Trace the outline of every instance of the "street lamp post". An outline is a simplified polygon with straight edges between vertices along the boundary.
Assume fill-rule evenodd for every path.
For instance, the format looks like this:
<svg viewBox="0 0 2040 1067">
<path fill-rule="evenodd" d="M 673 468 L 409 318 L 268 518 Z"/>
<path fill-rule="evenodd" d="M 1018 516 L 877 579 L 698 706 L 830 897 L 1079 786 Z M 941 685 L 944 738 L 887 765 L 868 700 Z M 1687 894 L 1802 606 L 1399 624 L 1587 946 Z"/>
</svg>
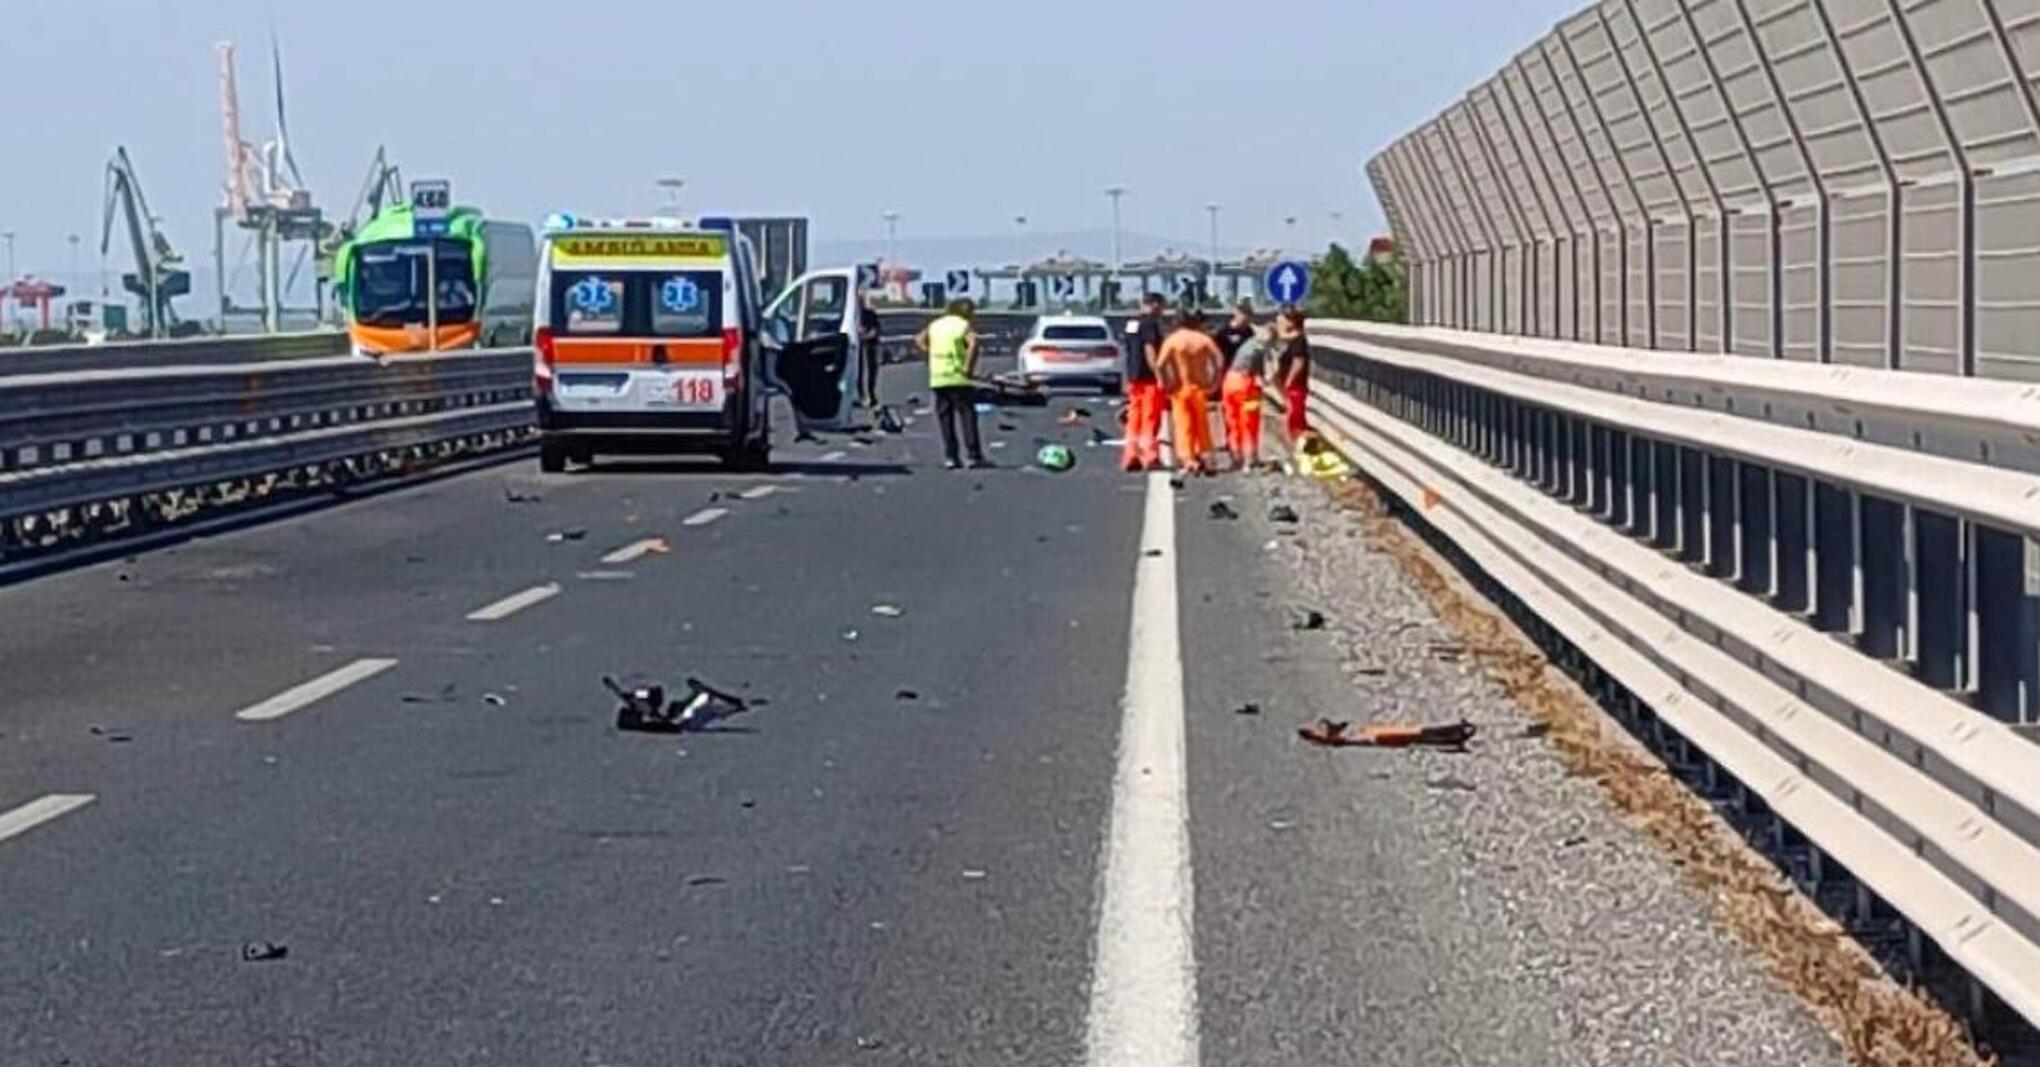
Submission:
<svg viewBox="0 0 2040 1067">
<path fill-rule="evenodd" d="M 678 218 L 680 214 L 680 194 L 687 181 L 684 177 L 676 176 L 666 176 L 657 178 L 655 184 L 666 192 L 667 200 L 665 207 L 670 216 Z"/>
<path fill-rule="evenodd" d="M 11 285 L 17 278 L 15 259 L 15 248 L 16 232 L 12 230 L 0 231 L 0 240 L 4 240 L 6 251 L 6 275 L 0 278 L 0 291 Z M 5 317 L 0 317 L 0 334 L 12 333 L 12 320 Z M 0 292 L 0 312 L 5 312 L 6 296 L 4 292 Z"/>
<path fill-rule="evenodd" d="M 1116 291 L 1118 279 L 1123 263 L 1121 242 L 1122 224 L 1121 201 L 1128 190 L 1125 186 L 1113 185 L 1103 191 L 1112 202 L 1111 256 L 1106 307 L 1116 305 Z"/>
</svg>

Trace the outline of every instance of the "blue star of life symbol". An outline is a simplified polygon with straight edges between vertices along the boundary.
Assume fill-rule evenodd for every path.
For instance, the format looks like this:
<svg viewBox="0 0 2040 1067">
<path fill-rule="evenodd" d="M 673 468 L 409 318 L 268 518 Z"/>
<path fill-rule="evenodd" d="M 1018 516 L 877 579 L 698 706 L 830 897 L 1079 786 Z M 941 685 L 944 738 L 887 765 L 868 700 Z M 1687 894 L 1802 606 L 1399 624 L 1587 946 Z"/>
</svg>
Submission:
<svg viewBox="0 0 2040 1067">
<path fill-rule="evenodd" d="M 616 296 L 609 283 L 594 277 L 587 277 L 576 283 L 570 290 L 570 298 L 577 309 L 594 314 L 605 313 L 613 309 L 616 303 Z"/>
<path fill-rule="evenodd" d="M 665 281 L 661 287 L 660 298 L 663 306 L 670 311 L 677 313 L 687 313 L 695 311 L 700 305 L 702 294 L 700 286 L 690 278 L 674 277 Z"/>
</svg>

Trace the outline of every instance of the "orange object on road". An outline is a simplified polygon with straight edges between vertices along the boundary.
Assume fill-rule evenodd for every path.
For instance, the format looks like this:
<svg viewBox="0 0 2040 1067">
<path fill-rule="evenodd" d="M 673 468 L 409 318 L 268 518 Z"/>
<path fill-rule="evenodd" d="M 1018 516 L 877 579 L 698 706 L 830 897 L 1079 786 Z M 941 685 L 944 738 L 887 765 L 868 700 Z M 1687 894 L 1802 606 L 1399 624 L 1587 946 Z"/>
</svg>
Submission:
<svg viewBox="0 0 2040 1067">
<path fill-rule="evenodd" d="M 1477 734 L 1477 727 L 1467 722 L 1438 726 L 1422 726 L 1403 724 L 1358 725 L 1323 719 L 1298 729 L 1298 734 L 1305 740 L 1325 747 L 1366 747 L 1389 748 L 1430 747 L 1460 750 Z"/>
<path fill-rule="evenodd" d="M 1222 387 L 1222 408 L 1228 450 L 1236 462 L 1244 464 L 1255 461 L 1260 453 L 1263 400 L 1261 386 L 1253 376 L 1237 371 L 1229 371 L 1225 376 Z"/>
<path fill-rule="evenodd" d="M 1160 384 L 1154 380 L 1142 381 L 1127 382 L 1126 434 L 1122 465 L 1128 470 L 1142 470 L 1158 465 L 1160 458 L 1159 437 L 1164 405 Z"/>
</svg>

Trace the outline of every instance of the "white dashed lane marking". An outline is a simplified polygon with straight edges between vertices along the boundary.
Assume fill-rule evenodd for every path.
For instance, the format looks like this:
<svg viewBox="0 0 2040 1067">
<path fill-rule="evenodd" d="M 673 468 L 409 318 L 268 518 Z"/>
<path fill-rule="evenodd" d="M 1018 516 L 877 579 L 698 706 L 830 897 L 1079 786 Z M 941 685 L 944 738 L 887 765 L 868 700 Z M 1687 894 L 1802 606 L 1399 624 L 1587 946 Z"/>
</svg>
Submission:
<svg viewBox="0 0 2040 1067">
<path fill-rule="evenodd" d="M 551 599 L 561 593 L 562 589 L 557 583 L 550 583 L 523 591 L 481 608 L 467 615 L 466 620 L 473 622 L 497 622 Z"/>
<path fill-rule="evenodd" d="M 389 658 L 363 658 L 235 713 L 238 720 L 249 722 L 263 722 L 279 719 L 342 690 L 371 678 L 395 666 L 398 660 Z"/>
<path fill-rule="evenodd" d="M 649 538 L 617 549 L 600 558 L 604 565 L 615 566 L 631 563 L 665 546 L 663 539 Z"/>
<path fill-rule="evenodd" d="M 0 841 L 16 836 L 93 802 L 97 798 L 91 794 L 49 794 L 0 814 Z"/>
<path fill-rule="evenodd" d="M 682 525 L 691 528 L 706 526 L 719 520 L 729 514 L 728 508 L 707 508 L 684 519 Z"/>
</svg>

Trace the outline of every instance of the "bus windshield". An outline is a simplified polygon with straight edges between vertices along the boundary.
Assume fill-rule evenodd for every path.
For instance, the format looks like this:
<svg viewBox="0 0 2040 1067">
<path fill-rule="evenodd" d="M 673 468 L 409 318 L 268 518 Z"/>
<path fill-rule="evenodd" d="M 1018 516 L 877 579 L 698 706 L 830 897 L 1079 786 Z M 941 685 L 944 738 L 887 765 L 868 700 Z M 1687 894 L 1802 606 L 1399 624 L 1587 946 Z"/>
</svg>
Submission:
<svg viewBox="0 0 2040 1067">
<path fill-rule="evenodd" d="M 421 324 L 428 322 L 426 241 L 386 241 L 361 246 L 356 253 L 350 299 L 355 320 L 363 325 L 388 327 Z M 472 321 L 477 311 L 476 288 L 471 249 L 467 241 L 441 237 L 430 242 L 437 259 L 438 319 L 441 324 L 457 324 Z"/>
</svg>

